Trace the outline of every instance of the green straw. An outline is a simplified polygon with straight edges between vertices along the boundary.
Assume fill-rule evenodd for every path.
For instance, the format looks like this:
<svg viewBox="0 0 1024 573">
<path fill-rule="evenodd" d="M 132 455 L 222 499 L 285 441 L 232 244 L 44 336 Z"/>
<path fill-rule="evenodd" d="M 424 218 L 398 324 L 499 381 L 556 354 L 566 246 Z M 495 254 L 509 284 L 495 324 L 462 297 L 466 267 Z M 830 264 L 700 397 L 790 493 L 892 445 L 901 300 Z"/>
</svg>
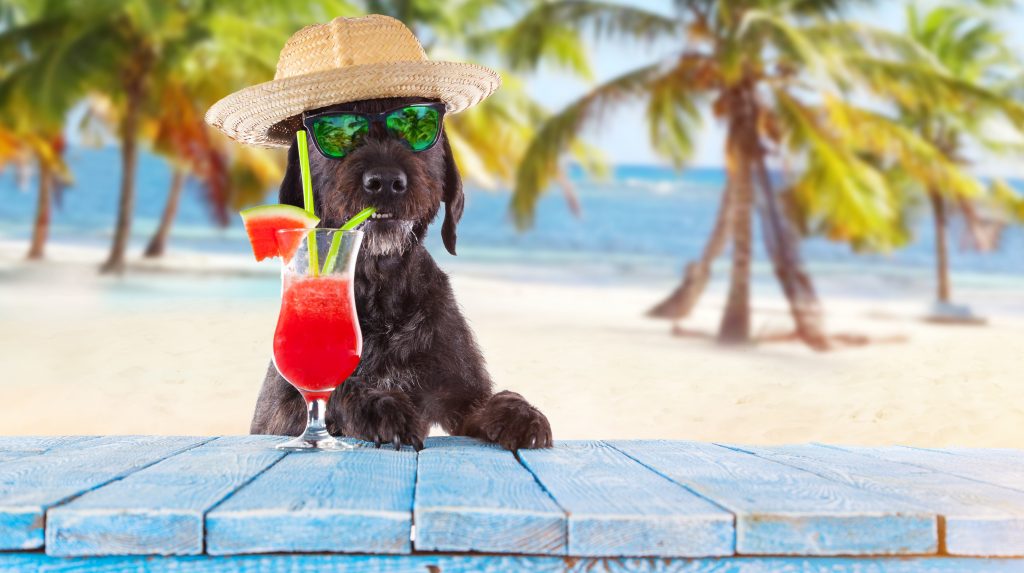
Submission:
<svg viewBox="0 0 1024 573">
<path fill-rule="evenodd" d="M 322 274 L 326 275 L 332 272 L 335 266 L 337 254 L 340 249 L 341 240 L 345 231 L 351 231 L 364 222 L 376 212 L 376 207 L 367 207 L 352 217 L 337 231 L 334 234 L 324 266 Z"/>
<path fill-rule="evenodd" d="M 302 184 L 304 208 L 310 214 L 315 216 L 315 207 L 310 173 L 308 144 L 305 130 L 299 130 L 296 134 Z M 317 276 L 319 265 L 316 235 L 316 230 L 312 229 L 307 236 L 309 260 L 309 275 Z"/>
</svg>

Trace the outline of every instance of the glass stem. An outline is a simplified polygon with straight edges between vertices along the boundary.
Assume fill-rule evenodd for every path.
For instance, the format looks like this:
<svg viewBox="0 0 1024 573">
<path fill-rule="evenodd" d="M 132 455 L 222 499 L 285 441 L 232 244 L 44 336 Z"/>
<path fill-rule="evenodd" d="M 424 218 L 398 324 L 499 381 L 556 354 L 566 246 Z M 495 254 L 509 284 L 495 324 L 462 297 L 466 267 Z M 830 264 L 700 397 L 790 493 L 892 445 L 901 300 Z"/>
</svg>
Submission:
<svg viewBox="0 0 1024 573">
<path fill-rule="evenodd" d="M 304 434 L 306 438 L 316 440 L 330 437 L 326 427 L 326 415 L 327 403 L 325 399 L 320 398 L 306 399 L 307 409 L 307 426 Z"/>
</svg>

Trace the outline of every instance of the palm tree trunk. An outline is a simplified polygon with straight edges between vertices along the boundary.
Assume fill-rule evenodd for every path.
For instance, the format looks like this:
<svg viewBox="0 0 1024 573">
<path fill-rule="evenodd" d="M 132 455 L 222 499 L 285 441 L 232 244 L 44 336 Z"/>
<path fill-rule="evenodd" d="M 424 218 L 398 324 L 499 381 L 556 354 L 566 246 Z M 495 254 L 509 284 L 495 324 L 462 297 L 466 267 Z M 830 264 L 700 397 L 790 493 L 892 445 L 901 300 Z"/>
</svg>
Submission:
<svg viewBox="0 0 1024 573">
<path fill-rule="evenodd" d="M 647 317 L 679 320 L 688 316 L 706 287 L 711 275 L 712 264 L 721 254 L 729 240 L 732 223 L 732 192 L 727 184 L 723 193 L 713 229 L 699 260 L 688 263 L 685 268 L 683 281 L 670 295 L 647 312 Z"/>
<path fill-rule="evenodd" d="M 750 289 L 752 254 L 752 209 L 754 201 L 753 162 L 760 147 L 757 132 L 757 118 L 752 85 L 745 81 L 724 95 L 724 102 L 728 111 L 728 127 L 726 143 L 726 157 L 727 183 L 733 195 L 731 235 L 732 239 L 732 263 L 728 296 L 719 329 L 718 341 L 728 344 L 745 344 L 751 341 Z"/>
<path fill-rule="evenodd" d="M 31 260 L 38 260 L 43 258 L 50 225 L 52 206 L 52 190 L 54 179 L 51 170 L 40 162 L 38 178 L 38 186 L 37 207 L 30 247 L 27 258 Z"/>
<path fill-rule="evenodd" d="M 135 176 L 137 160 L 137 133 L 144 91 L 144 75 L 140 74 L 126 81 L 126 108 L 120 127 L 122 168 L 117 220 L 111 250 L 107 260 L 100 268 L 101 273 L 123 273 L 125 265 L 125 255 L 130 235 L 135 195 Z"/>
<path fill-rule="evenodd" d="M 786 219 L 780 210 L 767 167 L 763 150 L 759 150 L 755 169 L 760 191 L 760 219 L 766 248 L 772 261 L 775 274 L 788 301 L 797 336 L 813 349 L 821 351 L 829 349 L 828 339 L 824 332 L 822 313 L 810 276 L 804 270 L 799 251 L 799 241 L 790 222 Z"/>
<path fill-rule="evenodd" d="M 936 264 L 937 282 L 937 301 L 947 304 L 951 299 L 951 291 L 949 273 L 946 205 L 944 198 L 934 190 L 929 190 L 928 195 L 932 206 L 935 231 Z"/>
<path fill-rule="evenodd" d="M 734 194 L 731 232 L 732 240 L 732 264 L 728 296 L 719 329 L 718 341 L 728 344 L 744 344 L 750 342 L 750 283 L 752 252 L 752 207 L 753 199 L 750 162 L 744 151 L 735 126 L 731 126 L 727 144 L 727 160 L 728 184 Z"/>
<path fill-rule="evenodd" d="M 177 213 L 186 173 L 180 168 L 176 166 L 173 170 L 171 183 L 166 203 L 160 222 L 145 251 L 145 256 L 151 258 L 159 257 L 164 254 L 169 234 Z"/>
</svg>

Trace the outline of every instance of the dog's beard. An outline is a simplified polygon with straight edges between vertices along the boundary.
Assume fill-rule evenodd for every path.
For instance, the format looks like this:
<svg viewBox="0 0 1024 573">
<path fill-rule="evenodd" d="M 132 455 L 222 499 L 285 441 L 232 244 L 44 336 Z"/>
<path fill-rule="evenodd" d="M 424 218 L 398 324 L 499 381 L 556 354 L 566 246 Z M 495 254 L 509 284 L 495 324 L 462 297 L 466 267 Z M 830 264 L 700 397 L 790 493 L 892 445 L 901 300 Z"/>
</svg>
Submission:
<svg viewBox="0 0 1024 573">
<path fill-rule="evenodd" d="M 417 239 L 413 232 L 414 222 L 407 220 L 370 220 L 363 227 L 365 234 L 362 244 L 362 251 L 371 256 L 382 256 L 399 255 L 405 252 Z"/>
</svg>

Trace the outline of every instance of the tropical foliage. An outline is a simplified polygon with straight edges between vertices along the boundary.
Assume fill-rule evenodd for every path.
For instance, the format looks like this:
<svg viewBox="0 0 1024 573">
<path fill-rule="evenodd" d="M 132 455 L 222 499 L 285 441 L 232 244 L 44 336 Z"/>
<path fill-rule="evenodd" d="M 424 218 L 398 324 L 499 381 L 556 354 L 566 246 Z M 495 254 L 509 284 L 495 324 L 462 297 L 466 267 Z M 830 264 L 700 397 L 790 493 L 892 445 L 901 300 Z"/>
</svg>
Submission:
<svg viewBox="0 0 1024 573">
<path fill-rule="evenodd" d="M 466 178 L 483 187 L 512 184 L 511 215 L 518 228 L 530 227 L 541 193 L 557 182 L 575 210 L 579 205 L 563 169 L 566 154 L 592 172 L 604 172 L 604 161 L 580 136 L 623 103 L 640 102 L 646 111 L 646 130 L 655 151 L 680 169 L 694 155 L 703 118 L 711 117 L 725 128 L 724 161 L 727 175 L 714 225 L 699 258 L 686 267 L 682 284 L 649 314 L 677 321 L 688 316 L 711 277 L 713 262 L 729 249 L 729 293 L 718 334 L 723 342 L 751 340 L 750 289 L 754 231 L 758 227 L 776 277 L 789 302 L 798 336 L 815 349 L 828 347 L 817 296 L 798 252 L 801 235 L 820 234 L 863 250 L 895 249 L 911 240 L 912 221 L 922 202 L 930 203 L 936 228 L 940 300 L 948 300 L 947 219 L 959 213 L 977 246 L 989 246 L 1000 223 L 1024 216 L 1024 200 L 1004 182 L 982 180 L 970 173 L 970 149 L 1013 153 L 1024 149 L 1021 140 L 994 139 L 990 125 L 1024 128 L 1021 72 L 986 10 L 1002 1 L 984 0 L 974 7 L 940 6 L 923 15 L 909 8 L 907 33 L 896 33 L 846 19 L 841 10 L 854 3 L 837 0 L 676 0 L 668 13 L 606 0 L 532 0 L 518 4 L 497 0 L 316 0 L 312 1 L 214 0 L 0 0 L 0 164 L 38 170 L 38 206 L 31 256 L 41 256 L 53 198 L 71 178 L 62 158 L 68 113 L 85 107 L 87 125 L 119 140 L 122 166 L 117 222 L 105 271 L 122 271 L 131 230 L 139 146 L 145 146 L 169 161 L 172 174 L 163 215 L 146 254 L 163 253 L 182 192 L 190 183 L 203 189 L 214 220 L 223 224 L 232 209 L 260 200 L 281 175 L 280 154 L 233 144 L 203 124 L 203 111 L 229 91 L 271 79 L 282 42 L 300 26 L 342 15 L 384 13 L 403 20 L 422 41 L 432 59 L 477 58 L 501 69 L 504 88 L 479 106 L 446 119 L 446 134 Z M 592 80 L 588 40 L 674 44 L 672 56 L 644 64 L 596 86 L 553 114 L 531 98 L 518 74 L 546 66 Z M 408 131 L 427 127 L 412 116 L 394 120 Z"/>
<path fill-rule="evenodd" d="M 903 36 L 841 19 L 840 7 L 850 4 L 826 0 L 777 2 L 769 0 L 679 0 L 672 15 L 600 1 L 581 0 L 542 4 L 523 20 L 555 23 L 602 37 L 623 37 L 638 41 L 676 42 L 678 49 L 670 58 L 644 65 L 599 85 L 543 123 L 519 167 L 512 208 L 519 223 L 529 225 L 538 198 L 558 169 L 560 157 L 575 136 L 624 102 L 639 101 L 645 106 L 654 150 L 680 167 L 692 156 L 704 109 L 724 126 L 727 134 L 724 152 L 727 180 L 713 231 L 699 260 L 687 265 L 683 283 L 649 314 L 678 321 L 689 313 L 709 280 L 713 261 L 730 245 L 732 262 L 728 299 L 718 334 L 723 342 L 750 341 L 750 281 L 754 211 L 777 279 L 789 302 L 798 336 L 815 349 L 827 348 L 817 296 L 799 256 L 797 231 L 816 232 L 863 247 L 886 248 L 907 240 L 903 209 L 908 192 L 894 172 L 933 183 L 943 181 L 949 194 L 966 195 L 978 184 L 953 161 L 944 160 L 940 148 L 892 116 L 852 103 L 851 91 L 868 89 L 890 100 L 914 105 L 933 99 L 962 102 L 990 102 L 990 94 L 970 82 L 955 78 L 925 57 L 917 44 Z M 513 38 L 522 53 L 529 54 L 536 34 L 529 31 Z"/>
<path fill-rule="evenodd" d="M 905 100 L 898 101 L 898 113 L 902 124 L 932 145 L 940 156 L 937 162 L 969 166 L 967 147 L 984 150 L 988 154 L 1020 153 L 1024 148 L 1020 129 L 1024 124 L 1024 108 L 1016 98 L 1022 71 L 1007 45 L 1007 39 L 992 21 L 992 16 L 977 8 L 953 4 L 937 7 L 922 15 L 912 4 L 907 7 L 907 34 L 941 70 L 952 79 L 972 88 L 972 97 L 958 97 L 951 101 Z M 959 214 L 965 224 L 972 245 L 979 250 L 993 249 L 1002 225 L 1013 220 L 1024 221 L 1024 200 L 1002 179 L 954 181 L 952 186 L 946 180 L 923 177 L 917 172 L 902 174 L 911 180 L 905 188 L 925 197 L 931 206 L 936 254 L 936 300 L 943 304 L 951 301 L 948 252 L 948 224 L 953 215 Z M 1017 126 L 1016 133 L 1007 133 L 1007 126 Z M 1012 138 L 994 136 L 999 131 Z"/>
<path fill-rule="evenodd" d="M 231 180 L 228 155 L 202 123 L 202 112 L 221 94 L 273 69 L 280 40 L 309 20 L 352 10 L 348 3 L 325 0 L 296 6 L 283 2 L 189 0 L 185 2 L 165 2 L 161 0 L 98 0 L 90 2 L 55 0 L 32 2 L 6 0 L 2 13 L 16 15 L 17 22 L 0 33 L 0 53 L 16 61 L 4 73 L 0 87 L 4 108 L 16 115 L 27 110 L 50 117 L 63 117 L 75 106 L 89 98 L 100 102 L 121 147 L 121 178 L 118 214 L 110 254 L 102 269 L 111 272 L 123 271 L 134 209 L 135 175 L 139 143 L 149 142 L 155 150 L 174 158 L 177 167 L 197 176 L 211 194 L 219 220 L 224 221 Z M 247 17 L 268 17 L 266 26 L 252 26 Z M 16 94 L 32 94 L 32 102 L 14 102 Z M 237 182 L 255 179 L 251 176 L 234 178 Z M 269 49 L 271 37 L 277 45 L 272 53 Z M 267 173 L 262 165 L 255 173 Z"/>
<path fill-rule="evenodd" d="M 99 0 L 85 4 L 68 0 L 2 0 L 0 10 L 7 24 L 0 28 L 0 51 L 13 57 L 0 75 L 0 92 L 9 96 L 0 106 L 14 114 L 39 113 L 62 119 L 78 104 L 88 106 L 87 124 L 99 124 L 120 140 L 123 166 L 119 207 L 111 253 L 102 269 L 121 272 L 131 228 L 134 198 L 134 168 L 140 143 L 168 159 L 173 171 L 163 216 L 146 252 L 154 257 L 163 252 L 181 193 L 187 181 L 196 181 L 204 189 L 215 220 L 224 223 L 231 208 L 261 200 L 267 188 L 280 177 L 281 155 L 231 144 L 203 124 L 202 114 L 210 104 L 235 89 L 271 79 L 282 42 L 297 29 L 310 22 L 366 12 L 391 14 L 411 25 L 435 57 L 451 56 L 450 49 L 493 52 L 493 44 L 478 44 L 474 39 L 486 34 L 485 15 L 497 12 L 513 13 L 516 9 L 498 0 L 468 0 L 445 4 L 405 0 L 353 2 L 326 0 L 296 4 L 285 2 L 191 0 L 174 4 L 157 0 Z M 488 187 L 509 180 L 541 111 L 517 82 L 508 77 L 502 95 L 471 111 L 449 119 L 447 128 L 453 149 L 469 180 Z M 579 57 L 582 47 L 562 44 L 557 51 L 575 50 Z M 32 102 L 16 101 L 18 94 L 34 94 Z M 587 148 L 577 146 L 582 159 Z M 548 50 L 536 57 L 548 57 Z"/>
</svg>

